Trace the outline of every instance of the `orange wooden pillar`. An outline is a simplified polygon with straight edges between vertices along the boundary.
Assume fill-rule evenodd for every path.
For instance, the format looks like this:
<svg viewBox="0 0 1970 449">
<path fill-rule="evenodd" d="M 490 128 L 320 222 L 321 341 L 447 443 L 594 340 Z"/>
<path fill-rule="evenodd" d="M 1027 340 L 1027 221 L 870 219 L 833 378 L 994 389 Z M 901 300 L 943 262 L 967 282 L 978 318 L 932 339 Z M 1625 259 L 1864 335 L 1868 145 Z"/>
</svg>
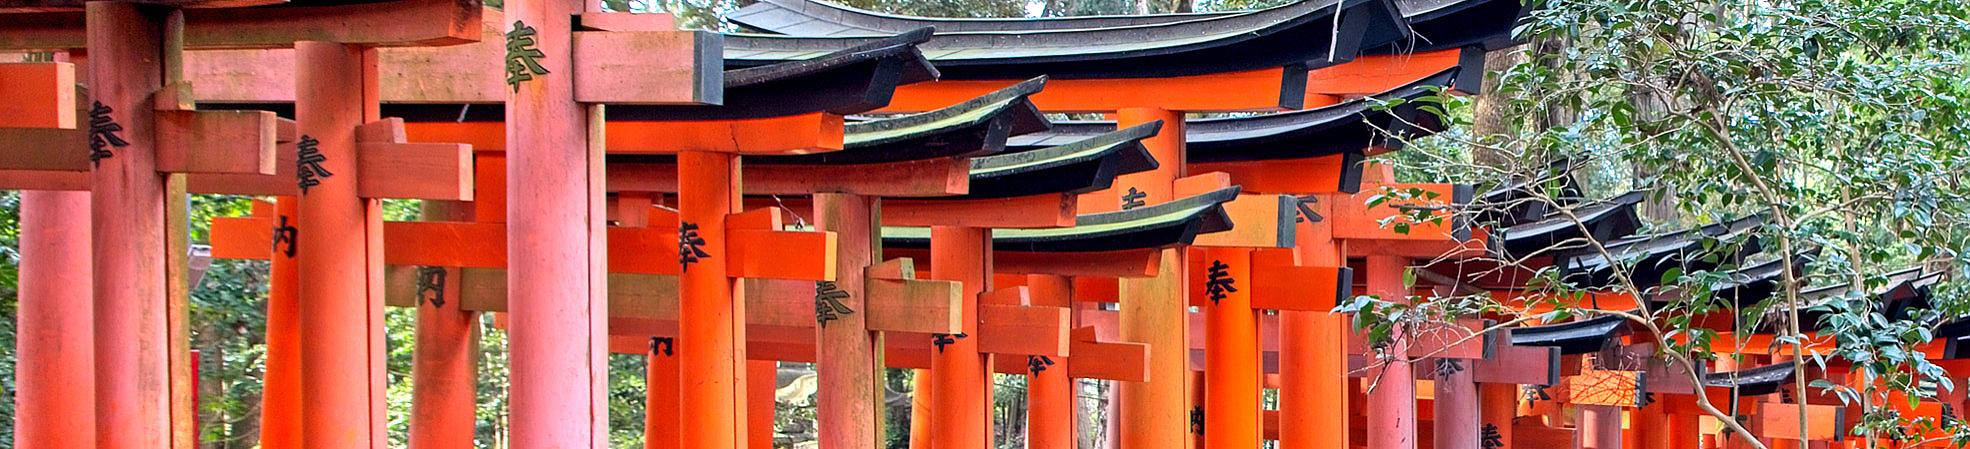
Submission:
<svg viewBox="0 0 1970 449">
<path fill-rule="evenodd" d="M 262 394 L 261 445 L 262 449 L 300 449 L 302 435 L 301 406 L 302 347 L 300 331 L 300 309 L 298 260 L 286 251 L 290 249 L 298 249 L 297 242 L 287 240 L 274 245 L 274 252 L 270 257 L 270 281 L 267 310 L 266 360 Z M 276 233 L 290 239 L 296 235 L 284 233 L 290 228 L 299 233 L 299 199 L 291 196 L 282 196 L 275 199 Z"/>
<path fill-rule="evenodd" d="M 1576 447 L 1582 449 L 1622 449 L 1621 436 L 1621 415 L 1622 411 L 1620 407 L 1604 405 L 1578 405 L 1580 418 L 1576 424 Z"/>
<path fill-rule="evenodd" d="M 1504 449 L 1514 447 L 1512 442 L 1514 421 L 1516 417 L 1520 390 L 1516 384 L 1499 384 L 1487 383 L 1479 385 L 1481 415 L 1482 423 L 1479 430 L 1480 439 L 1478 447 L 1482 449 Z M 1690 448 L 1695 446 L 1684 446 Z"/>
<path fill-rule="evenodd" d="M 1347 375 L 1346 338 L 1351 329 L 1347 316 L 1320 311 L 1302 311 L 1282 310 L 1280 314 L 1280 382 L 1278 407 L 1281 422 L 1295 425 L 1280 425 L 1279 449 L 1348 449 L 1350 429 L 1348 420 L 1351 383 Z M 1333 239 L 1331 224 L 1308 219 L 1297 224 L 1295 249 L 1304 265 L 1335 266 L 1345 263 L 1344 256 Z M 1309 205 L 1325 217 L 1330 206 L 1326 201 Z"/>
<path fill-rule="evenodd" d="M 15 429 L 16 448 L 81 449 L 96 447 L 93 437 L 97 432 L 94 378 L 90 233 L 90 193 L 78 191 L 28 191 L 20 193 L 19 279 Z"/>
<path fill-rule="evenodd" d="M 91 222 L 93 251 L 96 389 L 96 447 L 103 449 L 154 449 L 172 447 L 175 442 L 171 409 L 173 378 L 167 273 L 166 178 L 158 172 L 158 148 L 154 139 L 155 114 L 151 97 L 164 83 L 165 61 L 160 55 L 177 54 L 181 42 L 183 17 L 179 11 L 122 2 L 91 2 L 85 6 L 91 99 L 107 110 L 105 115 L 122 127 L 125 145 L 111 147 L 112 155 L 98 160 L 91 174 Z"/>
<path fill-rule="evenodd" d="M 1403 359 L 1407 353 L 1408 341 L 1397 338 L 1388 351 L 1398 357 L 1369 372 L 1373 390 L 1369 393 L 1367 447 L 1371 449 L 1413 449 L 1417 447 L 1416 406 L 1412 365 Z M 1408 260 L 1398 256 L 1372 255 L 1366 258 L 1368 292 L 1387 301 L 1405 301 L 1408 293 L 1403 280 Z M 1399 335 L 1405 331 L 1397 330 L 1394 334 Z"/>
<path fill-rule="evenodd" d="M 303 448 L 383 448 L 382 432 L 385 421 L 381 405 L 384 388 L 383 301 L 381 293 L 381 202 L 358 197 L 355 128 L 379 118 L 375 50 L 356 46 L 318 42 L 296 42 L 296 123 L 303 147 L 312 141 L 322 157 L 320 166 L 337 177 L 321 177 L 318 184 L 301 190 L 298 220 L 312 224 L 296 235 L 302 348 L 302 388 Z"/>
<path fill-rule="evenodd" d="M 1634 426 L 1636 441 L 1635 447 L 1639 449 L 1672 449 L 1677 447 L 1672 441 L 1677 439 L 1672 423 L 1674 419 L 1672 415 L 1663 404 L 1659 402 L 1635 409 Z M 1694 447 L 1693 440 L 1690 445 L 1685 447 Z"/>
<path fill-rule="evenodd" d="M 574 97 L 572 18 L 583 11 L 585 2 L 533 0 L 511 0 L 504 4 L 506 32 L 532 35 L 538 72 L 521 68 L 526 79 L 515 79 L 505 110 L 507 163 L 506 209 L 508 260 L 511 439 L 515 449 L 604 448 L 608 443 L 606 405 L 606 257 L 602 184 L 601 105 L 579 105 Z"/>
<path fill-rule="evenodd" d="M 1120 414 L 1110 418 L 1119 420 L 1118 446 L 1123 448 L 1160 447 L 1175 449 L 1177 443 L 1190 441 L 1188 434 L 1191 405 L 1188 395 L 1189 370 L 1187 300 L 1186 249 L 1163 249 L 1156 277 L 1120 279 L 1118 287 L 1120 336 L 1122 341 L 1144 343 L 1149 346 L 1149 373 L 1147 382 L 1121 383 L 1119 390 Z M 1163 120 L 1163 129 L 1155 136 L 1141 141 L 1159 164 L 1159 169 L 1120 176 L 1113 190 L 1125 191 L 1131 187 L 1146 195 L 1142 199 L 1146 205 L 1174 200 L 1174 180 L 1183 176 L 1185 135 L 1182 112 L 1159 109 L 1122 109 L 1116 114 L 1118 126 L 1124 128 L 1158 120 Z M 1116 197 L 1096 200 L 1119 201 Z"/>
<path fill-rule="evenodd" d="M 747 409 L 748 429 L 747 448 L 752 449 L 773 449 L 774 422 L 776 409 L 775 391 L 778 362 L 770 360 L 748 360 L 747 365 Z"/>
<path fill-rule="evenodd" d="M 1262 392 L 1259 353 L 1257 311 L 1253 309 L 1251 297 L 1251 250 L 1235 248 L 1209 248 L 1202 252 L 1208 274 L 1205 289 L 1207 301 L 1203 307 L 1206 322 L 1204 402 L 1204 445 L 1209 448 L 1252 448 L 1261 446 L 1261 400 Z"/>
<path fill-rule="evenodd" d="M 991 379 L 985 354 L 979 352 L 977 340 L 969 336 L 977 333 L 977 319 L 963 319 L 961 334 L 937 336 L 937 350 L 932 353 L 931 386 L 931 411 L 936 415 L 931 424 L 931 447 L 938 449 L 984 449 L 993 447 L 989 431 L 991 404 L 989 392 Z M 977 317 L 980 295 L 991 288 L 991 230 L 982 228 L 933 226 L 931 230 L 931 279 L 961 281 L 963 302 L 960 317 Z"/>
<path fill-rule="evenodd" d="M 836 280 L 830 284 L 844 293 L 837 301 L 851 313 L 839 314 L 817 325 L 817 361 L 815 368 L 819 385 L 816 416 L 819 446 L 825 449 L 878 447 L 882 442 L 883 367 L 877 363 L 877 336 L 868 330 L 866 313 L 856 313 L 866 310 L 865 281 L 867 267 L 881 258 L 877 224 L 878 199 L 862 195 L 818 193 L 813 196 L 816 225 L 820 230 L 834 232 L 837 237 Z"/>
<path fill-rule="evenodd" d="M 674 349 L 674 340 L 666 337 L 654 337 L 652 341 L 647 370 L 646 384 L 647 398 L 645 426 L 645 449 L 679 449 L 679 434 L 678 430 L 680 410 L 679 386 L 680 374 L 679 360 Z"/>
<path fill-rule="evenodd" d="M 473 444 L 476 431 L 476 388 L 479 347 L 479 313 L 463 310 L 460 298 L 460 269 L 444 267 L 421 267 L 418 273 L 418 297 L 414 357 L 412 368 L 413 389 L 409 431 L 409 446 L 413 449 L 434 449 L 467 447 Z M 425 220 L 466 221 L 473 215 L 469 204 L 456 202 L 426 201 L 423 208 Z"/>
<path fill-rule="evenodd" d="M 741 205 L 739 184 L 740 158 L 737 154 L 694 151 L 678 153 L 680 239 L 688 239 L 696 254 L 687 254 L 680 279 L 680 337 L 678 341 L 681 367 L 681 448 L 746 448 L 745 303 L 734 299 L 734 279 L 727 275 L 726 218 Z"/>
<path fill-rule="evenodd" d="M 1433 411 L 1433 449 L 1482 449 L 1481 407 L 1478 386 L 1475 382 L 1473 360 L 1440 358 L 1431 360 L 1435 365 Z"/>
<path fill-rule="evenodd" d="M 910 449 L 932 449 L 932 424 L 935 420 L 935 415 L 932 411 L 934 392 L 931 385 L 932 371 L 928 369 L 913 370 L 910 429 Z"/>
<path fill-rule="evenodd" d="M 1053 365 L 1033 364 L 1037 359 L 1029 360 L 1027 444 L 1029 449 L 1074 449 L 1076 445 L 1076 426 L 1079 420 L 1075 412 L 1077 400 L 1075 382 L 1068 374 L 1072 355 L 1053 360 Z M 1034 306 L 1070 307 L 1071 283 L 1067 276 L 1033 274 L 1025 277 Z"/>
</svg>

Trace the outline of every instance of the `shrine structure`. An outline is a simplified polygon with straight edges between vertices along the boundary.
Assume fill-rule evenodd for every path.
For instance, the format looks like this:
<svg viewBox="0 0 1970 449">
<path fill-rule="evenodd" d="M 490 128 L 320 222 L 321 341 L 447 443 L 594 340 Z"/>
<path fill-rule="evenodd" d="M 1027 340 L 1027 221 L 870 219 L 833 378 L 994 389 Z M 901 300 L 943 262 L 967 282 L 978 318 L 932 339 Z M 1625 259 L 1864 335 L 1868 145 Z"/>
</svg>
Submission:
<svg viewBox="0 0 1970 449">
<path fill-rule="evenodd" d="M 1694 317 L 1721 335 L 1710 344 L 1741 358 L 1704 363 L 1663 356 L 1632 320 L 1610 313 L 1542 324 L 1493 313 L 1402 325 L 1395 340 L 1376 343 L 1335 309 L 1361 293 L 1399 302 L 1426 295 L 1479 295 L 1538 313 L 1553 300 L 1531 286 L 1543 268 L 1608 313 L 1704 297 L 1747 307 L 1774 295 L 1788 261 L 1815 254 L 1770 254 L 1748 235 L 1764 222 L 1757 215 L 1676 232 L 1641 233 L 1640 194 L 1544 201 L 1526 179 L 1449 184 L 1401 183 L 1392 167 L 1367 160 L 1448 126 L 1427 105 L 1437 95 L 1481 95 L 1484 52 L 1510 47 L 1522 6 L 1512 0 L 1305 0 L 1256 11 L 1071 18 L 956 19 L 892 16 L 814 0 L 762 0 L 725 17 L 746 32 L 679 31 L 669 15 L 607 12 L 600 2 L 389 0 L 367 2 L 247 0 L 118 1 L 0 0 L 0 50 L 26 56 L 0 68 L 0 189 L 22 189 L 20 447 L 196 448 L 187 296 L 196 279 L 184 200 L 190 193 L 265 196 L 250 215 L 211 222 L 211 258 L 271 260 L 262 448 L 382 448 L 385 444 L 383 307 L 417 309 L 410 448 L 474 445 L 479 318 L 489 312 L 510 334 L 510 446 L 531 449 L 608 446 L 607 356 L 647 355 L 647 448 L 774 448 L 775 374 L 780 363 L 813 364 L 818 448 L 873 448 L 906 431 L 913 449 L 996 448 L 994 419 L 1024 419 L 1028 448 L 1079 448 L 1085 381 L 1116 384 L 1105 425 L 1113 447 L 1342 449 L 1649 448 L 1733 447 L 1744 435 L 1788 447 L 1851 447 L 1855 409 L 1796 381 L 1863 382 L 1843 366 L 1795 365 L 1796 347 L 1772 344 L 1774 330 L 1715 316 Z M 1808 304 L 1854 295 L 1875 296 L 1895 314 L 1924 308 L 1941 275 L 1912 268 L 1875 292 L 1816 286 L 1802 294 Z M 909 430 L 885 427 L 886 375 L 916 369 Z M 1941 328 L 1926 355 L 1953 369 L 1969 352 L 1970 320 Z M 992 403 L 997 375 L 1027 376 L 1025 417 L 996 416 Z M 1670 270 L 1723 272 L 1709 292 L 1655 290 Z M 423 200 L 422 221 L 384 221 L 382 199 Z M 1904 413 L 1945 418 L 1964 398 L 1954 392 L 1907 407 Z"/>
</svg>

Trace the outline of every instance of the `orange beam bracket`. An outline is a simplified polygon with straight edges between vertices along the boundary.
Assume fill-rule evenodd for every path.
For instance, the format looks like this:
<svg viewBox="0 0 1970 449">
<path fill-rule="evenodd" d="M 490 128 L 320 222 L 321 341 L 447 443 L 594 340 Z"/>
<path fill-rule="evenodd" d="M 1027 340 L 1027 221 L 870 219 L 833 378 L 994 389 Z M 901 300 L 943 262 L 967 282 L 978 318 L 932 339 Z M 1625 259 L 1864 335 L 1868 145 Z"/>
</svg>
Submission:
<svg viewBox="0 0 1970 449">
<path fill-rule="evenodd" d="M 77 102 L 75 65 L 67 62 L 40 62 L 36 63 L 0 63 L 0 97 L 8 100 L 0 103 L 0 128 L 77 129 Z"/>
</svg>

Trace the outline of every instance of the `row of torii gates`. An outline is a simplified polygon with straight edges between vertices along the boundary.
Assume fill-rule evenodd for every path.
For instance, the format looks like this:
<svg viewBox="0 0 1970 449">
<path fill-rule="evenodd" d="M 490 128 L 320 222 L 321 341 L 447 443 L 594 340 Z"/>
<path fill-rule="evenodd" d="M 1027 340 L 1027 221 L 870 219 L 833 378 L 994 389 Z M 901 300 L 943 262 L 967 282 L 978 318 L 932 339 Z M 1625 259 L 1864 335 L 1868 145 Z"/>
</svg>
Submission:
<svg viewBox="0 0 1970 449">
<path fill-rule="evenodd" d="M 1372 350 L 1333 307 L 1358 291 L 1387 298 L 1475 288 L 1524 304 L 1523 272 L 1472 278 L 1468 261 L 1496 253 L 1529 254 L 1583 235 L 1615 240 L 1619 256 L 1692 268 L 1693 241 L 1748 232 L 1755 218 L 1679 233 L 1636 236 L 1635 195 L 1581 202 L 1580 226 L 1542 207 L 1518 207 L 1476 225 L 1445 210 L 1395 229 L 1384 222 L 1401 212 L 1523 199 L 1513 184 L 1476 196 L 1468 185 L 1396 183 L 1390 168 L 1361 161 L 1444 126 L 1418 103 L 1439 90 L 1476 94 L 1484 52 L 1509 46 L 1517 0 L 1309 0 L 1253 12 L 1017 20 L 928 19 L 881 15 L 811 0 L 764 0 L 727 17 L 748 33 L 677 31 L 668 15 L 603 12 L 599 3 L 509 0 L 501 12 L 470 1 L 0 0 L 0 48 L 45 60 L 0 64 L 0 187 L 23 193 L 18 447 L 191 448 L 197 444 L 186 296 L 195 277 L 184 206 L 188 193 L 275 196 L 252 215 L 211 222 L 211 257 L 272 260 L 262 448 L 379 448 L 385 443 L 383 307 L 417 307 L 411 448 L 453 448 L 473 445 L 478 315 L 492 311 L 510 333 L 511 445 L 520 449 L 606 446 L 606 355 L 648 354 L 650 448 L 769 447 L 776 362 L 815 363 L 820 448 L 869 448 L 883 444 L 883 368 L 918 368 L 912 448 L 991 448 L 992 374 L 1029 375 L 1028 447 L 1074 447 L 1079 379 L 1117 381 L 1116 447 L 1309 448 L 1692 447 L 1735 443 L 1694 405 L 1702 397 L 1738 415 L 1752 436 L 1792 447 L 1846 447 L 1850 412 L 1831 397 L 1789 390 L 1794 375 L 1841 380 L 1845 369 L 1795 374 L 1785 352 L 1754 343 L 1745 370 L 1720 362 L 1700 385 L 1651 354 L 1619 319 L 1594 318 L 1467 337 L 1485 325 L 1477 316 Z M 1561 250 L 1539 260 L 1593 283 L 1618 263 Z M 1770 294 L 1777 272 L 1769 263 L 1733 270 L 1735 295 Z M 1936 277 L 1913 270 L 1879 293 L 1883 301 L 1918 302 Z M 380 199 L 425 199 L 424 221 L 384 222 Z M 1050 123 L 1042 113 L 1104 113 L 1113 120 Z M 1633 306 L 1636 299 L 1612 293 L 1594 298 L 1606 310 Z M 1186 112 L 1276 112 L 1235 118 L 1186 119 Z M 1959 394 L 1910 411 L 1943 417 Z M 1796 401 L 1810 404 L 1809 434 L 1798 433 Z M 1394 192 L 1408 199 L 1371 204 L 1368 197 Z M 1955 358 L 1953 339 L 1934 357 Z"/>
</svg>

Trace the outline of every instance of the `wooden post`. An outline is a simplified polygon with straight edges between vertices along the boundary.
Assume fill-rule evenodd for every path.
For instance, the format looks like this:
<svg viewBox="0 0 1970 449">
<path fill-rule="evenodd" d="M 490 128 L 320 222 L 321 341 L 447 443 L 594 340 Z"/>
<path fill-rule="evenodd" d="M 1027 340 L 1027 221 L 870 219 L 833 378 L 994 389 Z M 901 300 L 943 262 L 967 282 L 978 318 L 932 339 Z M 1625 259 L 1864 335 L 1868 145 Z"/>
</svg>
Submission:
<svg viewBox="0 0 1970 449">
<path fill-rule="evenodd" d="M 1672 441 L 1676 439 L 1672 423 L 1674 418 L 1664 405 L 1647 404 L 1636 409 L 1634 425 L 1635 429 L 1636 445 L 1637 449 L 1671 449 L 1677 447 L 1672 445 Z"/>
<path fill-rule="evenodd" d="M 1074 449 L 1076 445 L 1076 429 L 1079 419 L 1076 409 L 1077 399 L 1074 379 L 1070 378 L 1068 365 L 1072 362 L 1072 355 L 1051 360 L 1053 365 L 1040 365 L 1037 371 L 1029 367 L 1027 441 L 1029 449 Z M 1067 276 L 1032 274 L 1025 277 L 1034 306 L 1070 307 L 1071 283 Z"/>
<path fill-rule="evenodd" d="M 472 446 L 476 432 L 477 364 L 479 360 L 479 313 L 463 309 L 460 297 L 462 271 L 456 268 L 436 267 L 420 267 L 418 274 L 418 296 L 414 359 L 412 369 L 413 386 L 409 445 L 413 449 L 434 449 Z M 425 220 L 466 221 L 473 214 L 468 203 L 426 200 L 423 207 Z"/>
<path fill-rule="evenodd" d="M 834 301 L 849 312 L 837 314 L 817 326 L 817 362 L 815 366 L 818 383 L 816 420 L 819 446 L 825 449 L 879 447 L 882 442 L 883 367 L 878 362 L 875 335 L 868 330 L 865 285 L 867 268 L 880 258 L 880 241 L 878 237 L 878 199 L 861 195 L 818 193 L 814 195 L 814 212 L 817 228 L 835 233 L 838 239 L 837 280 L 830 283 L 817 283 L 816 307 L 834 307 L 823 301 Z M 821 286 L 832 286 L 843 294 L 833 298 L 823 298 Z"/>
<path fill-rule="evenodd" d="M 747 424 L 748 434 L 746 447 L 750 449 L 773 449 L 774 422 L 776 405 L 775 391 L 778 362 L 770 360 L 747 360 L 747 379 L 750 384 L 747 387 Z"/>
<path fill-rule="evenodd" d="M 128 145 L 107 147 L 113 154 L 97 161 L 91 176 L 91 215 L 95 306 L 97 447 L 104 449 L 152 449 L 172 447 L 174 441 L 170 410 L 172 395 L 166 269 L 165 177 L 159 174 L 152 95 L 163 85 L 164 60 L 158 56 L 178 50 L 168 47 L 167 22 L 183 23 L 178 11 L 119 2 L 96 2 L 85 5 L 91 94 L 93 101 L 107 108 L 105 115 L 122 127 L 121 139 Z"/>
<path fill-rule="evenodd" d="M 1118 286 L 1120 331 L 1121 341 L 1149 344 L 1150 368 L 1147 382 L 1122 383 L 1120 390 L 1120 415 L 1110 419 L 1120 419 L 1119 447 L 1174 447 L 1175 442 L 1188 441 L 1190 405 L 1187 386 L 1191 373 L 1188 366 L 1186 275 L 1186 258 L 1184 249 L 1165 249 L 1162 253 L 1157 275 L 1152 277 L 1121 279 Z M 1181 177 L 1184 164 L 1184 124 L 1182 112 L 1157 109 L 1124 109 L 1117 112 L 1117 126 L 1127 127 L 1158 120 L 1163 120 L 1163 128 L 1157 136 L 1141 141 L 1160 166 L 1156 170 L 1119 176 L 1114 190 L 1124 191 L 1132 187 L 1147 195 L 1142 200 L 1148 205 L 1174 200 L 1174 180 Z M 1098 201 L 1119 202 L 1119 198 L 1093 198 Z"/>
<path fill-rule="evenodd" d="M 962 320 L 963 333 L 936 336 L 939 348 L 932 354 L 932 410 L 937 416 L 931 424 L 932 447 L 938 449 L 983 449 L 992 447 L 989 416 L 991 405 L 989 391 L 991 379 L 987 357 L 979 352 L 977 339 L 969 337 L 977 333 L 977 319 Z M 933 226 L 931 230 L 931 278 L 961 282 L 963 286 L 961 316 L 977 317 L 980 295 L 991 290 L 991 233 L 989 229 L 963 227 Z"/>
<path fill-rule="evenodd" d="M 262 396 L 261 445 L 263 449 L 300 449 L 302 436 L 301 396 L 302 356 L 298 260 L 284 252 L 288 248 L 298 248 L 297 242 L 289 240 L 282 244 L 274 245 L 275 252 L 270 258 L 270 282 L 267 311 L 266 361 Z M 280 196 L 275 199 L 274 206 L 277 226 L 291 227 L 299 233 L 299 199 L 292 196 Z M 285 230 L 276 227 L 277 235 Z"/>
<path fill-rule="evenodd" d="M 685 264 L 680 280 L 680 337 L 678 341 L 681 366 L 688 367 L 681 374 L 682 417 L 680 430 L 682 448 L 746 448 L 745 383 L 745 303 L 734 299 L 734 280 L 726 273 L 726 220 L 740 204 L 739 172 L 741 159 L 736 154 L 688 151 L 678 154 L 680 239 L 687 239 L 702 256 L 689 255 L 697 261 Z M 696 231 L 695 240 L 686 235 L 688 230 Z"/>
<path fill-rule="evenodd" d="M 582 1 L 516 0 L 505 3 L 504 27 L 512 40 L 531 37 L 533 44 L 508 53 L 510 67 L 518 63 L 522 72 L 508 74 L 513 88 L 505 110 L 507 162 L 507 208 L 509 264 L 512 439 L 515 449 L 603 448 L 607 446 L 605 246 L 600 106 L 583 107 L 574 97 L 572 17 L 584 10 Z M 529 70 L 527 55 L 544 70 Z M 685 416 L 707 415 L 715 411 L 707 408 Z M 727 444 L 689 447 L 736 447 Z"/>
<path fill-rule="evenodd" d="M 680 410 L 679 386 L 680 376 L 679 360 L 674 349 L 674 340 L 667 338 L 655 338 L 652 342 L 647 371 L 646 383 L 648 402 L 646 407 L 645 432 L 646 449 L 679 449 L 679 434 L 678 430 Z"/>
<path fill-rule="evenodd" d="M 1416 410 L 1412 365 L 1404 360 L 1409 345 L 1405 338 L 1397 338 L 1388 352 L 1396 357 L 1370 372 L 1368 379 L 1374 389 L 1369 393 L 1367 447 L 1371 449 L 1413 449 L 1417 447 Z M 1388 301 L 1406 301 L 1408 292 L 1404 284 L 1403 276 L 1409 261 L 1399 256 L 1372 255 L 1367 258 L 1367 281 L 1369 293 Z M 1399 328 L 1392 334 L 1401 335 L 1405 331 Z"/>
<path fill-rule="evenodd" d="M 1203 308 L 1205 319 L 1205 375 L 1209 378 L 1204 384 L 1205 448 L 1249 448 L 1261 445 L 1260 399 L 1262 394 L 1257 314 L 1252 305 L 1252 278 L 1250 250 L 1234 248 L 1209 248 L 1203 251 L 1207 271 L 1205 293 L 1209 301 Z"/>
<path fill-rule="evenodd" d="M 911 411 L 910 449 L 932 449 L 932 424 L 936 418 L 936 414 L 932 412 L 934 393 L 931 382 L 932 371 L 928 369 L 918 369 L 913 371 Z"/>
<path fill-rule="evenodd" d="M 1480 393 L 1482 424 L 1480 428 L 1480 449 L 1507 449 L 1513 447 L 1513 429 L 1516 416 L 1520 390 L 1516 384 L 1497 384 L 1488 383 L 1479 385 Z"/>
<path fill-rule="evenodd" d="M 1474 360 L 1446 358 L 1432 359 L 1435 364 L 1433 412 L 1433 449 L 1481 449 L 1483 442 L 1479 390 L 1474 378 Z"/>
<path fill-rule="evenodd" d="M 1346 337 L 1351 330 L 1347 316 L 1320 311 L 1302 311 L 1282 310 L 1280 314 L 1280 367 L 1279 410 L 1281 422 L 1296 424 L 1280 426 L 1279 449 L 1349 449 L 1348 397 L 1351 384 L 1347 375 Z M 1338 266 L 1346 261 L 1332 238 L 1332 225 L 1309 219 L 1297 223 L 1295 248 L 1305 265 Z M 1324 214 L 1330 205 L 1323 202 L 1310 205 Z"/>
<path fill-rule="evenodd" d="M 1621 449 L 1621 408 L 1607 405 L 1578 405 L 1580 416 L 1576 431 L 1577 438 L 1576 447 L 1583 449 Z"/>
<path fill-rule="evenodd" d="M 311 224 L 309 230 L 296 234 L 302 346 L 302 387 L 303 447 L 311 449 L 384 447 L 382 432 L 386 423 L 382 403 L 384 387 L 383 300 L 381 293 L 381 203 L 359 197 L 355 127 L 378 118 L 375 50 L 337 43 L 296 42 L 296 120 L 303 150 L 311 144 L 319 151 L 321 167 L 334 176 L 316 178 L 320 182 L 302 190 L 298 219 Z"/>
<path fill-rule="evenodd" d="M 94 377 L 90 234 L 90 193 L 78 191 L 28 191 L 20 193 L 19 278 L 15 429 L 17 448 L 82 449 L 96 447 L 91 437 L 97 433 Z"/>
</svg>

